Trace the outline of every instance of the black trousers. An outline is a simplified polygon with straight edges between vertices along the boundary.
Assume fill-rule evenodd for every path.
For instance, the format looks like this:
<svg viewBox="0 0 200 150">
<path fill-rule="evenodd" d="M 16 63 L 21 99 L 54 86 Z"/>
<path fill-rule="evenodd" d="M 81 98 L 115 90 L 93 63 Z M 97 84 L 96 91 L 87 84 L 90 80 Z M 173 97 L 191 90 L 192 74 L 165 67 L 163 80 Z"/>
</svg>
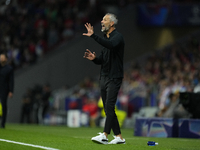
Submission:
<svg viewBox="0 0 200 150">
<path fill-rule="evenodd" d="M 104 128 L 104 132 L 107 132 L 105 133 L 110 134 L 111 130 L 112 129 L 115 135 L 121 134 L 121 132 L 119 124 L 115 111 L 115 106 L 117 99 L 118 92 L 122 83 L 122 78 L 116 79 L 110 79 L 110 78 L 106 76 L 102 76 L 100 79 L 100 81 L 101 95 L 104 107 L 104 108 L 106 115 L 106 120 Z"/>
<path fill-rule="evenodd" d="M 2 106 L 2 119 L 1 126 L 4 127 L 5 127 L 5 125 L 7 114 L 7 98 L 8 94 L 6 93 L 2 93 L 4 94 L 0 94 L 0 99 Z"/>
</svg>

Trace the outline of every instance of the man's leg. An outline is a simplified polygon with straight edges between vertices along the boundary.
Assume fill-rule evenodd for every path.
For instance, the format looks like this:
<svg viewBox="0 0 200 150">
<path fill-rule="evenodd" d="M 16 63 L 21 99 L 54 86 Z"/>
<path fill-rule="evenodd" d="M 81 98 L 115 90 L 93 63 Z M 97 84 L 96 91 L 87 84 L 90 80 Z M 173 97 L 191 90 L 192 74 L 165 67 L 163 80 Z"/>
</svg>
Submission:
<svg viewBox="0 0 200 150">
<path fill-rule="evenodd" d="M 7 96 L 3 95 L 0 97 L 1 101 L 2 107 L 2 118 L 1 127 L 4 128 L 5 128 L 6 119 L 7 115 Z"/>
<path fill-rule="evenodd" d="M 115 79 L 111 80 L 107 77 L 101 77 L 100 84 L 102 101 L 103 101 L 104 108 L 106 115 L 106 121 L 104 129 L 104 133 L 100 133 L 100 135 L 92 138 L 93 141 L 104 144 L 107 143 L 108 139 L 107 138 L 108 134 L 110 134 L 111 128 L 116 136 L 115 139 L 110 142 L 109 144 L 125 144 L 125 139 L 122 138 L 119 123 L 117 117 L 115 113 L 115 106 L 117 99 L 118 92 L 120 88 L 122 81 L 122 79 Z"/>
<path fill-rule="evenodd" d="M 113 130 L 114 134 L 115 135 L 113 140 L 107 144 L 125 144 L 125 139 L 122 138 L 121 132 L 119 124 L 115 111 L 115 105 L 117 100 L 118 92 L 120 88 L 122 81 L 122 79 L 111 79 L 113 80 L 108 80 L 108 82 L 106 90 L 106 100 L 105 104 L 106 116 L 106 121 L 104 129 L 104 133 L 109 134 L 110 134 L 111 129 Z"/>
<path fill-rule="evenodd" d="M 105 113 L 106 115 L 107 113 L 105 108 L 106 104 L 107 90 L 107 84 L 110 83 L 105 81 L 108 81 L 108 77 L 101 77 L 100 83 L 101 95 L 102 100 Z M 104 127 L 104 131 L 103 131 L 107 138 L 108 135 L 109 134 L 105 132 L 105 128 Z"/>
<path fill-rule="evenodd" d="M 115 135 L 117 135 L 121 134 L 119 123 L 115 112 L 115 105 L 117 100 L 118 92 L 120 88 L 122 81 L 122 79 L 108 79 L 105 81 L 106 85 L 106 100 L 104 101 L 105 105 L 104 106 L 106 114 L 106 120 L 104 130 L 107 134 L 110 134 L 111 130 L 112 129 Z"/>
<path fill-rule="evenodd" d="M 91 140 L 94 142 L 100 143 L 103 144 L 108 144 L 107 134 L 108 136 L 108 134 L 104 132 L 105 133 L 99 133 L 99 135 L 94 137 L 93 136 Z M 101 95 L 103 103 L 104 107 L 105 106 L 106 94 L 105 82 L 103 81 L 105 81 L 105 77 L 101 77 L 100 81 Z"/>
</svg>

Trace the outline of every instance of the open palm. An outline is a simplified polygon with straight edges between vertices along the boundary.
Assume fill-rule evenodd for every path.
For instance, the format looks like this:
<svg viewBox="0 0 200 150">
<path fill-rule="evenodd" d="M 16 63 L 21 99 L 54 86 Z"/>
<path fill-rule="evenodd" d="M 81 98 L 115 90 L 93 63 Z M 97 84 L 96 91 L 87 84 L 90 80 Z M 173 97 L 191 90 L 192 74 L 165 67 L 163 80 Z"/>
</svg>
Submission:
<svg viewBox="0 0 200 150">
<path fill-rule="evenodd" d="M 88 33 L 84 33 L 82 34 L 86 36 L 90 36 L 94 33 L 93 29 L 93 25 L 92 27 L 90 23 L 86 23 L 85 26 L 87 30 Z"/>
</svg>

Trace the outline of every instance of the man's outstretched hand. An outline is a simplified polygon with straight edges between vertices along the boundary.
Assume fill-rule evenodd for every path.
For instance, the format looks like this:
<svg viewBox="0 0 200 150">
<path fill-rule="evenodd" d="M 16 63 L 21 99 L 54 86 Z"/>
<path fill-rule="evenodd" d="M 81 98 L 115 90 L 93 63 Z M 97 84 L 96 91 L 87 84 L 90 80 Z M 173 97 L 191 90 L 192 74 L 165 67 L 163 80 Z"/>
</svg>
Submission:
<svg viewBox="0 0 200 150">
<path fill-rule="evenodd" d="M 93 27 L 93 25 L 92 27 L 90 23 L 86 23 L 85 26 L 87 30 L 88 33 L 83 33 L 83 35 L 88 36 L 90 37 L 94 32 Z"/>
</svg>

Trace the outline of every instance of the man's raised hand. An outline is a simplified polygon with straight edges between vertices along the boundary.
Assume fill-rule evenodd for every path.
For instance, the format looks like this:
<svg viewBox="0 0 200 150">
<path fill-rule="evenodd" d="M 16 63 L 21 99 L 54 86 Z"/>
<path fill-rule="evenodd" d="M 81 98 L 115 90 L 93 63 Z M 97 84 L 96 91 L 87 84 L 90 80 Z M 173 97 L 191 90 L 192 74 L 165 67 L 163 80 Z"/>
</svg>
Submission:
<svg viewBox="0 0 200 150">
<path fill-rule="evenodd" d="M 93 25 L 92 27 L 90 23 L 86 23 L 85 26 L 86 28 L 88 33 L 83 33 L 83 35 L 91 37 L 90 36 L 94 33 L 93 29 Z"/>
</svg>

